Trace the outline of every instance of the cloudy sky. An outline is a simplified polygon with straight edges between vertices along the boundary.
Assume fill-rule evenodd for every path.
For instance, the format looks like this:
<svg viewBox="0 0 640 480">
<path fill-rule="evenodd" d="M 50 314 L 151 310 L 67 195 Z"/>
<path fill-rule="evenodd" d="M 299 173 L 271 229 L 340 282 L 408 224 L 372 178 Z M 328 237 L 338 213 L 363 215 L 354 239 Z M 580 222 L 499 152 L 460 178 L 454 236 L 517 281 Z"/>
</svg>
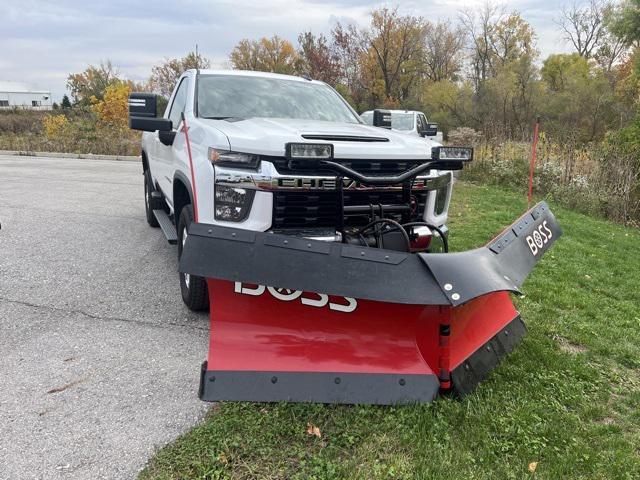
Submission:
<svg viewBox="0 0 640 480">
<path fill-rule="evenodd" d="M 370 10 L 383 5 L 398 6 L 402 13 L 422 16 L 428 19 L 456 19 L 459 11 L 473 9 L 482 4 L 483 0 L 460 1 L 448 0 L 404 0 L 391 3 L 361 0 L 227 0 L 149 1 L 123 0 L 95 1 L 0 0 L 0 10 L 4 19 L 0 22 L 0 80 L 26 82 L 34 87 L 51 90 L 55 101 L 59 100 L 65 92 L 66 76 L 72 72 L 80 72 L 89 64 L 97 64 L 103 59 L 109 59 L 125 77 L 140 81 L 148 77 L 151 67 L 166 57 L 181 57 L 197 43 L 201 52 L 213 61 L 214 67 L 226 67 L 229 50 L 242 38 L 256 38 L 275 34 L 295 42 L 298 33 L 305 30 L 328 33 L 336 22 L 352 22 L 365 27 Z M 568 51 L 553 21 L 563 1 L 541 0 L 518 0 L 504 4 L 507 10 L 517 10 L 533 25 L 538 35 L 538 47 L 544 56 L 553 52 Z"/>
</svg>

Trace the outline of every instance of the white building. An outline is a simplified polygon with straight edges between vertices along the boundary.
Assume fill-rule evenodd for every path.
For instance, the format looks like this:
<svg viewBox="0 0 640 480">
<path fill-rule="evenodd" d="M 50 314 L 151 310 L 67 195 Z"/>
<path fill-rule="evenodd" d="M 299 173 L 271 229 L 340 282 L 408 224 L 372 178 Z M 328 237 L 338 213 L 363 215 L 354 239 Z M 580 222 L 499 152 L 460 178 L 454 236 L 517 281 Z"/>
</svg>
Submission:
<svg viewBox="0 0 640 480">
<path fill-rule="evenodd" d="M 22 108 L 26 109 L 51 110 L 52 106 L 51 91 L 33 90 L 26 84 L 15 82 L 0 81 L 0 109 Z"/>
</svg>

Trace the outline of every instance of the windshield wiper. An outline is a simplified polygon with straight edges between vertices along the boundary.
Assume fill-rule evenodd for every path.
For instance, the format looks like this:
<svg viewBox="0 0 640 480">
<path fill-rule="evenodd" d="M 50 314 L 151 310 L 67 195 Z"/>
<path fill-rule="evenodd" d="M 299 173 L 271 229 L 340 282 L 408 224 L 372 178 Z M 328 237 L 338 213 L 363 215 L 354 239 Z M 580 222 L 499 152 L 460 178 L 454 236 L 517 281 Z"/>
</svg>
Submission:
<svg viewBox="0 0 640 480">
<path fill-rule="evenodd" d="M 226 116 L 213 116 L 211 117 L 202 117 L 200 118 L 217 120 L 236 121 L 240 121 L 246 119 L 242 117 Z"/>
</svg>

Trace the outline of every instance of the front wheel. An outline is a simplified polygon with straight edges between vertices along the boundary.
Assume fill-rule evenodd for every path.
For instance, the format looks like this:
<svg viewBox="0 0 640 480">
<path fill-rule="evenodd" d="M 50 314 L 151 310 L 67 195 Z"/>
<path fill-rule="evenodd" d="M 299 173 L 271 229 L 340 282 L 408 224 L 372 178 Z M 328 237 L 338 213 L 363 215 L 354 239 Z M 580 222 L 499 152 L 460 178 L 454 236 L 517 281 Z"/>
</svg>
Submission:
<svg viewBox="0 0 640 480">
<path fill-rule="evenodd" d="M 206 282 L 203 277 L 199 277 L 185 273 L 179 273 L 180 284 L 182 297 L 184 302 L 191 311 L 204 311 L 209 307 L 208 291 Z M 189 228 L 194 219 L 193 209 L 191 205 L 184 206 L 180 213 L 177 232 L 178 240 L 178 253 L 180 259 L 183 248 L 187 238 Z"/>
</svg>

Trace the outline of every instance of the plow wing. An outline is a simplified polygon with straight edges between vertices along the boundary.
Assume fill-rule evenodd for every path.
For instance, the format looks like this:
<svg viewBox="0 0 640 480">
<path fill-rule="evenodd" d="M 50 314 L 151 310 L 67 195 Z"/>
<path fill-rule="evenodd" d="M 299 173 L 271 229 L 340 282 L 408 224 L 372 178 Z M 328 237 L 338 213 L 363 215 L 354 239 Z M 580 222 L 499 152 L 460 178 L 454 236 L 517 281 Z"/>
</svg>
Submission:
<svg viewBox="0 0 640 480">
<path fill-rule="evenodd" d="M 536 205 L 484 247 L 460 253 L 434 254 L 414 254 L 202 224 L 192 224 L 181 258 L 180 271 L 207 278 L 211 306 L 211 335 L 208 357 L 202 368 L 200 394 L 202 400 L 295 401 L 389 404 L 432 401 L 442 389 L 466 395 L 516 346 L 526 329 L 508 294 L 517 291 L 538 260 L 562 233 L 546 203 Z"/>
</svg>

